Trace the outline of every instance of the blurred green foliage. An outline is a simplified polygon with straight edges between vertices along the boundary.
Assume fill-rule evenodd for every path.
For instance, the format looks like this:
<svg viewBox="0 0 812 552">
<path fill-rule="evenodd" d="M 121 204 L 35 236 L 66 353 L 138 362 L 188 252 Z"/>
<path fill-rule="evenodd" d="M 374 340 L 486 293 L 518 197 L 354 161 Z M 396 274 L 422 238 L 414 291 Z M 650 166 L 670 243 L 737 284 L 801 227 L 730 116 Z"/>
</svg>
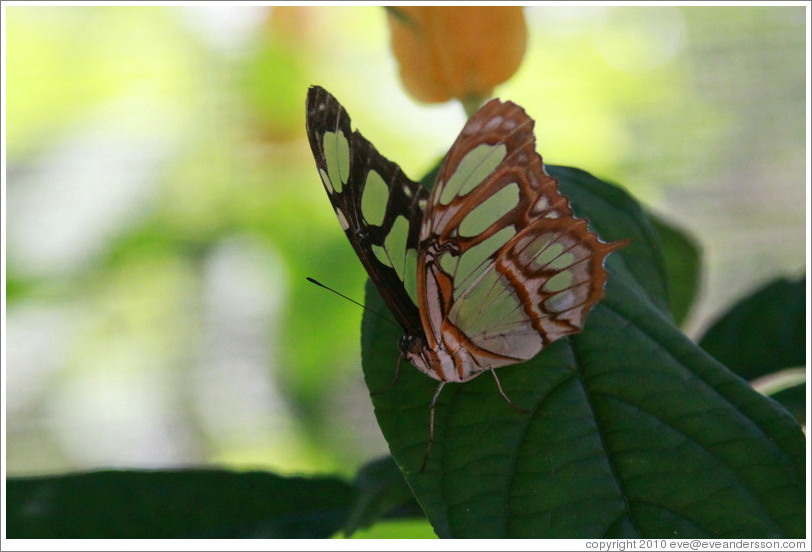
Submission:
<svg viewBox="0 0 812 552">
<path fill-rule="evenodd" d="M 8 397 L 7 467 L 10 475 L 52 473 L 109 466 L 220 465 L 351 476 L 365 460 L 388 451 L 374 420 L 360 369 L 360 309 L 305 282 L 310 275 L 359 300 L 366 275 L 341 232 L 319 182 L 304 133 L 304 99 L 308 84 L 322 84 L 338 96 L 368 139 L 414 178 L 427 171 L 450 145 L 464 121 L 460 106 L 417 106 L 401 92 L 389 52 L 383 10 L 371 7 L 15 7 L 6 8 L 6 122 Z M 547 161 L 578 166 L 623 183 L 644 202 L 691 230 L 704 254 L 703 296 L 685 324 L 695 329 L 753 284 L 801 267 L 804 257 L 804 8 L 552 8 L 528 8 L 530 47 L 519 73 L 496 93 L 523 105 L 537 121 L 539 150 Z"/>
</svg>

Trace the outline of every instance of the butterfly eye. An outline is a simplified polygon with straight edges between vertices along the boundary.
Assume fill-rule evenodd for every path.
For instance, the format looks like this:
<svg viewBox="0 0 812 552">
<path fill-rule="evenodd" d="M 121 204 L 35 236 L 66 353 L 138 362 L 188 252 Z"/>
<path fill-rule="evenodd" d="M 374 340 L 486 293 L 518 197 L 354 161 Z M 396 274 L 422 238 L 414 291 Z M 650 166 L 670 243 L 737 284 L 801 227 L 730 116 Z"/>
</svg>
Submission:
<svg viewBox="0 0 812 552">
<path fill-rule="evenodd" d="M 399 342 L 399 349 L 405 353 L 419 354 L 424 346 L 424 342 L 420 337 L 411 335 L 404 334 L 401 338 Z"/>
</svg>

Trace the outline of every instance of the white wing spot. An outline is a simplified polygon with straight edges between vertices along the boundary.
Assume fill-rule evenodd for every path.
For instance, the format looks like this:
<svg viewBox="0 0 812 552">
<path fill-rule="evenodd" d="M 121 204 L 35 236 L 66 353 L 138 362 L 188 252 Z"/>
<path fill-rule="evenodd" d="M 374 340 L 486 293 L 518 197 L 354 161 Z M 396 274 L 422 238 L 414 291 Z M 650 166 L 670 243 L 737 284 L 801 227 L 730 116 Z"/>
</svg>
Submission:
<svg viewBox="0 0 812 552">
<path fill-rule="evenodd" d="M 412 190 L 407 186 L 403 186 L 403 190 L 404 194 L 407 198 L 411 198 L 412 196 Z"/>
<path fill-rule="evenodd" d="M 333 187 L 332 183 L 327 173 L 323 169 L 319 168 L 319 173 L 323 182 L 325 188 L 329 194 L 333 194 L 335 191 Z"/>
<path fill-rule="evenodd" d="M 476 120 L 471 120 L 467 123 L 466 134 L 470 134 L 469 135 L 478 133 L 481 129 L 483 124 L 481 120 L 475 119 Z"/>
<path fill-rule="evenodd" d="M 337 207 L 335 209 L 336 215 L 343 230 L 346 231 L 349 229 L 349 224 L 345 216 L 341 210 Z"/>
<path fill-rule="evenodd" d="M 484 125 L 483 131 L 487 132 L 492 131 L 499 127 L 503 121 L 503 117 L 499 116 L 494 116 Z"/>
</svg>

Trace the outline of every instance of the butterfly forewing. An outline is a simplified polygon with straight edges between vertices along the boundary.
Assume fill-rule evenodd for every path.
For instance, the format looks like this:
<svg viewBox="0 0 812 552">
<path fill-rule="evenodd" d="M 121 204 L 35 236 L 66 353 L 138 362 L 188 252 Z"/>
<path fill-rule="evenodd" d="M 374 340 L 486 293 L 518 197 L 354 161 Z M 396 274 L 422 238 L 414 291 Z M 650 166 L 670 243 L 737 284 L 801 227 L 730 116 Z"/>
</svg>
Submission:
<svg viewBox="0 0 812 552">
<path fill-rule="evenodd" d="M 533 122 L 515 103 L 492 100 L 467 123 L 442 164 L 421 226 L 418 290 L 428 348 L 441 352 L 434 361 L 440 364 L 440 379 L 465 382 L 485 370 L 530 359 L 554 339 L 580 331 L 589 308 L 602 298 L 606 274 L 603 268 L 604 256 L 621 244 L 604 244 L 588 230 L 585 221 L 574 218 L 567 199 L 558 192 L 557 182 L 544 171 L 542 160 L 535 150 Z"/>
<path fill-rule="evenodd" d="M 308 136 L 320 175 L 337 217 L 349 240 L 388 307 L 409 336 L 423 334 L 417 303 L 417 249 L 420 223 L 428 194 L 427 190 L 404 175 L 399 166 L 383 157 L 360 133 L 352 131 L 350 118 L 338 101 L 323 88 L 315 86 L 309 89 L 306 106 L 306 123 Z"/>
</svg>

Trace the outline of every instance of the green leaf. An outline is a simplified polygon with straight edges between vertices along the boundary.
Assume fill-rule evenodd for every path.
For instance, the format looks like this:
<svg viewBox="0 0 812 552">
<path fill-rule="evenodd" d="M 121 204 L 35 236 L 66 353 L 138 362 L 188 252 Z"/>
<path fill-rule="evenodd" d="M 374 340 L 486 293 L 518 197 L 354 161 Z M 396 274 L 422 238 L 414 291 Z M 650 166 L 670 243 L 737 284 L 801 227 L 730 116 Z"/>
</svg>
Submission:
<svg viewBox="0 0 812 552">
<path fill-rule="evenodd" d="M 767 284 L 736 304 L 709 328 L 698 343 L 702 348 L 745 379 L 752 380 L 786 368 L 805 366 L 806 336 L 805 311 L 805 276 L 795 281 L 779 279 Z"/>
<path fill-rule="evenodd" d="M 370 527 L 377 521 L 384 518 L 415 517 L 425 518 L 403 476 L 391 456 L 388 456 L 368 463 L 360 469 L 355 481 L 356 493 L 356 500 L 345 526 L 344 530 L 348 538 L 360 529 Z"/>
<path fill-rule="evenodd" d="M 325 538 L 339 530 L 346 520 L 354 493 L 351 485 L 334 478 L 288 478 L 266 473 L 236 473 L 217 470 L 183 470 L 179 471 L 105 471 L 51 477 L 11 478 L 7 480 L 7 532 L 9 538 L 280 538 Z"/>
<path fill-rule="evenodd" d="M 678 325 L 684 322 L 696 297 L 700 283 L 701 261 L 699 247 L 693 239 L 683 230 L 677 228 L 649 211 L 647 215 L 657 230 L 666 264 L 668 276 L 668 296 L 670 308 Z"/>
<path fill-rule="evenodd" d="M 529 362 L 496 370 L 506 394 L 529 414 L 508 407 L 488 373 L 466 384 L 447 384 L 436 406 L 435 441 L 424 473 L 420 471 L 429 438 L 429 404 L 438 383 L 404 364 L 396 386 L 372 397 L 377 418 L 393 456 L 439 537 L 593 538 L 648 537 L 763 538 L 802 538 L 805 530 L 805 441 L 800 427 L 780 406 L 759 394 L 699 348 L 675 327 L 667 304 L 667 274 L 654 229 L 637 204 L 624 192 L 576 169 L 549 167 L 580 216 L 585 216 L 605 241 L 632 238 L 633 244 L 610 255 L 606 265 L 610 273 L 605 300 L 591 311 L 583 333 L 555 342 Z M 367 386 L 374 392 L 387 387 L 398 358 L 399 330 L 365 313 L 362 330 L 362 355 Z M 385 309 L 373 286 L 368 284 L 366 305 L 375 311 Z"/>
<path fill-rule="evenodd" d="M 769 395 L 773 399 L 783 405 L 795 418 L 801 425 L 806 425 L 806 382 L 805 382 L 788 387 Z"/>
</svg>

